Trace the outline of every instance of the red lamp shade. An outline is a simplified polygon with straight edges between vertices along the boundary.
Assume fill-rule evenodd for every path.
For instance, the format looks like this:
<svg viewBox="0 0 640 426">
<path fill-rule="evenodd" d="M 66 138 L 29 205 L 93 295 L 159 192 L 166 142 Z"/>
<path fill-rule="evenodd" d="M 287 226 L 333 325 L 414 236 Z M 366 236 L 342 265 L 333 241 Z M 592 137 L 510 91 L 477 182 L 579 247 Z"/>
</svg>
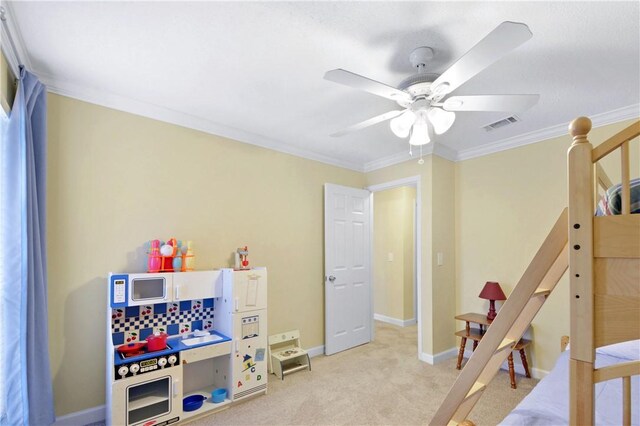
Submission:
<svg viewBox="0 0 640 426">
<path fill-rule="evenodd" d="M 489 300 L 506 300 L 506 297 L 501 288 L 498 282 L 492 282 L 490 281 L 486 283 L 479 296 L 481 298 Z"/>
<path fill-rule="evenodd" d="M 492 320 L 496 317 L 495 304 L 495 300 L 505 300 L 507 299 L 498 282 L 494 282 L 488 281 L 485 285 L 480 294 L 479 297 L 490 301 L 490 308 L 487 317 L 488 320 Z"/>
</svg>

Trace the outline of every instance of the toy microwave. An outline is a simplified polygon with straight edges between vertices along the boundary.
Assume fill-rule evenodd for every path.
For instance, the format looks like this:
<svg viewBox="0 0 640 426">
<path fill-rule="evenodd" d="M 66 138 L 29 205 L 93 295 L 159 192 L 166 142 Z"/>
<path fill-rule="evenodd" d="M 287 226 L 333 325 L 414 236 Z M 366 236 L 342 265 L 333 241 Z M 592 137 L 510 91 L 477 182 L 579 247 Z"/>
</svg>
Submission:
<svg viewBox="0 0 640 426">
<path fill-rule="evenodd" d="M 109 274 L 110 296 L 110 304 L 111 308 L 121 308 L 129 306 L 136 306 L 146 304 L 166 303 L 172 300 L 172 273 L 166 273 L 112 274 Z"/>
</svg>

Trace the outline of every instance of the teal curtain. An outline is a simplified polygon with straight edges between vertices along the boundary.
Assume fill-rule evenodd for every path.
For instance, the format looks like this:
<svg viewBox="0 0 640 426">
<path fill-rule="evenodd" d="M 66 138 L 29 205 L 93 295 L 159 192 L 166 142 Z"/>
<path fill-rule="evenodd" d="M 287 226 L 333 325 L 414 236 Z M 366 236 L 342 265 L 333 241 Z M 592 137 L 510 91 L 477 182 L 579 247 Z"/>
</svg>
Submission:
<svg viewBox="0 0 640 426">
<path fill-rule="evenodd" d="M 47 279 L 46 270 L 46 197 L 46 90 L 36 77 L 21 67 L 16 96 L 0 146 L 1 175 L 0 210 L 0 243 L 2 247 L 0 262 L 0 295 L 3 307 L 0 328 L 0 364 L 2 384 L 0 423 L 4 425 L 42 425 L 51 424 L 55 421 L 48 349 Z"/>
</svg>

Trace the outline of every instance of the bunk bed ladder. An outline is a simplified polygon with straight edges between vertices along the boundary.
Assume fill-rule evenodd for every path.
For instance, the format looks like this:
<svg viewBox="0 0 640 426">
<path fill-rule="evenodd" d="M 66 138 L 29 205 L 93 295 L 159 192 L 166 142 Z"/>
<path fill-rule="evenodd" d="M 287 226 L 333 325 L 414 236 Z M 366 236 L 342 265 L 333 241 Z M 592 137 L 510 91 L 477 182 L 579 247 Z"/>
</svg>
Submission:
<svg viewBox="0 0 640 426">
<path fill-rule="evenodd" d="M 502 307 L 463 369 L 430 423 L 432 425 L 455 425 L 465 421 L 469 413 L 508 356 L 513 347 L 520 339 L 552 290 L 568 268 L 568 214 L 565 208 L 520 280 Z"/>
</svg>

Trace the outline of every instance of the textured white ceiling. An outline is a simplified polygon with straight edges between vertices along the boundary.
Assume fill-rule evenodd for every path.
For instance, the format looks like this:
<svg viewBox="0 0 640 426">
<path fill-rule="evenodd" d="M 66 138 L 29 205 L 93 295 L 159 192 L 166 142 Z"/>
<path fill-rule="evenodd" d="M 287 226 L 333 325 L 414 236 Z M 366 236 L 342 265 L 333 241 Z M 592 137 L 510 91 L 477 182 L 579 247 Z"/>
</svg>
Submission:
<svg viewBox="0 0 640 426">
<path fill-rule="evenodd" d="M 640 2 L 160 2 L 73 2 L 8 2 L 8 8 L 18 33 L 14 37 L 23 48 L 22 58 L 52 91 L 248 142 L 361 170 L 408 158 L 407 141 L 396 138 L 385 123 L 337 139 L 328 134 L 397 107 L 392 101 L 323 80 L 325 71 L 339 67 L 394 86 L 414 72 L 407 59 L 416 46 L 430 45 L 437 53 L 429 70 L 440 74 L 503 20 L 527 23 L 534 34 L 532 39 L 460 87 L 452 94 L 541 94 L 538 105 L 519 115 L 523 121 L 488 133 L 480 127 L 510 114 L 481 112 L 459 114 L 451 130 L 436 140 L 436 151 L 451 158 L 462 158 L 549 136 L 578 115 L 601 116 L 603 121 L 637 115 L 640 102 Z"/>
</svg>

